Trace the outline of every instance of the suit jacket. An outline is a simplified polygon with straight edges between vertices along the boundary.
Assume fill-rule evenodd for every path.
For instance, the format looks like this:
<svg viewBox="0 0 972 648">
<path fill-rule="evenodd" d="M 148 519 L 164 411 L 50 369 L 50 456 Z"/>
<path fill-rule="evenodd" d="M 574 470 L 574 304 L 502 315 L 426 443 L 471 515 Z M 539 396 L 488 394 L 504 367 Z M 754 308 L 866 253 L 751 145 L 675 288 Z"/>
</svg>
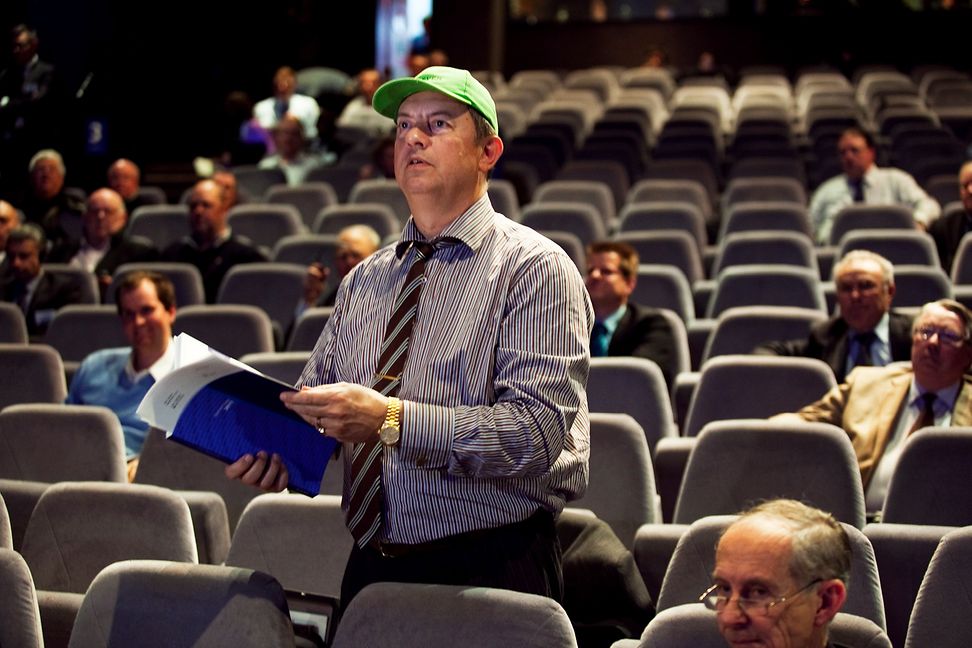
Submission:
<svg viewBox="0 0 972 648">
<path fill-rule="evenodd" d="M 946 274 L 950 274 L 956 251 L 964 235 L 972 230 L 972 215 L 963 210 L 944 215 L 929 225 L 928 231 L 935 241 L 941 264 Z"/>
<path fill-rule="evenodd" d="M 834 317 L 822 322 L 812 325 L 807 340 L 780 341 L 763 344 L 754 349 L 756 354 L 809 357 L 823 360 L 831 367 L 838 383 L 843 382 L 846 376 L 845 370 L 849 345 L 848 325 L 841 317 Z M 889 314 L 889 343 L 892 362 L 910 361 L 912 337 L 911 331 L 912 317 L 891 310 Z"/>
<path fill-rule="evenodd" d="M 112 275 L 117 267 L 123 264 L 133 262 L 149 262 L 158 260 L 159 253 L 156 248 L 146 239 L 140 237 L 130 238 L 117 234 L 111 238 L 108 250 L 96 266 L 94 271 L 95 275 L 107 274 Z M 78 241 L 63 241 L 52 249 L 46 261 L 57 263 L 68 263 L 79 252 L 81 245 Z"/>
<path fill-rule="evenodd" d="M 857 456 L 865 489 L 893 433 L 904 401 L 908 394 L 913 375 L 910 365 L 903 365 L 884 367 L 860 367 L 851 372 L 845 382 L 835 387 L 822 398 L 795 413 L 777 415 L 772 419 L 831 423 L 842 428 L 848 433 Z M 972 426 L 972 375 L 966 373 L 952 412 L 951 426 Z"/>
<path fill-rule="evenodd" d="M 80 303 L 82 295 L 81 286 L 70 277 L 43 272 L 32 296 L 25 315 L 28 331 L 32 341 L 38 341 L 46 331 L 48 325 L 55 311 L 65 305 L 76 303 Z M 16 287 L 12 276 L 7 276 L 0 286 L 0 299 L 14 302 Z"/>
<path fill-rule="evenodd" d="M 668 385 L 672 384 L 676 370 L 673 365 L 676 357 L 674 352 L 675 344 L 674 334 L 668 321 L 657 310 L 629 302 L 625 313 L 621 319 L 610 341 L 608 348 L 608 356 L 630 356 L 646 358 L 655 362 L 660 368 Z"/>
</svg>

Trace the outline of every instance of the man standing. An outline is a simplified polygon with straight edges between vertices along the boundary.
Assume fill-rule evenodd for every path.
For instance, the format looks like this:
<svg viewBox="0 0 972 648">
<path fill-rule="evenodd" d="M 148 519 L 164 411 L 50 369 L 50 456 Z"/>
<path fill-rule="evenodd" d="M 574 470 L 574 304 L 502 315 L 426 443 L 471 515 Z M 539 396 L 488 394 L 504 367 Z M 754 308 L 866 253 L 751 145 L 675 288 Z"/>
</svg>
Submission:
<svg viewBox="0 0 972 648">
<path fill-rule="evenodd" d="M 379 581 L 429 582 L 501 587 L 559 598 L 562 594 L 561 558 L 553 521 L 567 500 L 580 496 L 587 486 L 589 435 L 586 392 L 592 310 L 577 270 L 556 243 L 494 212 L 486 192 L 487 177 L 503 152 L 494 103 L 487 90 L 468 71 L 439 67 L 383 85 L 374 96 L 377 111 L 397 120 L 396 178 L 413 212 L 397 245 L 383 248 L 357 265 L 341 284 L 333 313 L 301 378 L 302 391 L 282 396 L 285 404 L 328 435 L 344 441 L 345 476 L 344 505 L 355 542 L 343 580 L 341 600 L 345 606 L 366 584 Z M 278 456 L 246 455 L 227 468 L 227 475 L 274 491 L 286 487 L 288 476 Z"/>
<path fill-rule="evenodd" d="M 809 357 L 824 360 L 832 369 L 838 382 L 842 382 L 847 374 L 856 366 L 884 366 L 890 362 L 905 361 L 910 358 L 912 333 L 910 316 L 890 310 L 895 291 L 893 266 L 887 259 L 873 252 L 862 250 L 852 250 L 841 259 L 834 269 L 836 293 L 840 311 L 838 315 L 812 326 L 807 339 L 766 343 L 754 349 L 756 354 Z"/>
<path fill-rule="evenodd" d="M 919 428 L 929 426 L 972 426 L 972 376 L 967 373 L 972 364 L 972 311 L 948 298 L 924 305 L 914 323 L 910 366 L 862 367 L 851 372 L 844 383 L 835 387 L 822 398 L 795 413 L 777 415 L 776 419 L 826 422 L 843 428 L 849 435 L 857 456 L 867 494 L 868 511 L 877 511 L 882 508 L 887 485 L 905 438 Z"/>
<path fill-rule="evenodd" d="M 202 180 L 197 183 L 191 193 L 189 202 L 190 212 L 189 218 L 190 236 L 170 245 L 162 254 L 162 258 L 167 261 L 189 263 L 196 266 L 202 275 L 207 303 L 215 303 L 222 279 L 235 264 L 266 261 L 266 257 L 246 239 L 233 236 L 227 222 L 228 210 L 224 189 L 213 180 Z"/>
<path fill-rule="evenodd" d="M 962 238 L 972 230 L 972 160 L 962 165 L 959 171 L 958 178 L 960 197 L 964 210 L 953 212 L 936 220 L 929 228 L 929 232 L 935 241 L 938 251 L 940 262 L 947 275 L 951 272 L 956 253 Z"/>
<path fill-rule="evenodd" d="M 891 168 L 878 168 L 874 163 L 876 155 L 874 140 L 870 134 L 856 127 L 852 127 L 845 130 L 837 143 L 843 174 L 832 178 L 820 185 L 811 198 L 809 211 L 818 244 L 828 244 L 834 220 L 841 209 L 853 203 L 902 205 L 912 210 L 917 227 L 925 229 L 939 216 L 941 209 L 937 202 L 928 196 L 912 177 L 902 170 Z"/>
<path fill-rule="evenodd" d="M 148 424 L 136 415 L 136 409 L 151 386 L 171 370 L 174 358 L 171 352 L 172 325 L 176 315 L 175 293 L 172 283 L 163 276 L 153 272 L 138 271 L 125 274 L 118 285 L 116 303 L 124 334 L 132 347 L 105 349 L 93 353 L 85 358 L 74 377 L 66 400 L 68 404 L 98 405 L 108 407 L 118 416 L 124 433 L 126 456 L 129 461 L 129 482 L 134 475 L 137 459 L 148 432 Z"/>
<path fill-rule="evenodd" d="M 844 529 L 831 515 L 793 500 L 774 500 L 759 505 L 744 513 L 725 530 L 717 546 L 713 585 L 699 599 L 710 609 L 716 611 L 719 630 L 729 646 L 749 645 L 782 648 L 840 648 L 828 641 L 828 626 L 845 603 L 851 564 L 851 545 Z"/>
<path fill-rule="evenodd" d="M 0 278 L 0 299 L 17 304 L 24 313 L 31 341 L 39 341 L 59 308 L 66 305 L 80 302 L 82 294 L 81 286 L 69 277 L 44 272 L 41 262 L 46 246 L 46 240 L 41 229 L 33 224 L 24 224 L 13 229 L 7 237 L 6 246 L 6 259 L 10 270 L 7 276 Z"/>
<path fill-rule="evenodd" d="M 122 233 L 127 222 L 127 213 L 121 196 L 111 189 L 103 188 L 96 191 L 89 197 L 86 210 L 82 218 L 82 241 L 63 241 L 50 252 L 49 261 L 69 264 L 96 275 L 103 294 L 111 282 L 112 275 L 117 267 L 125 263 L 156 261 L 159 252 L 146 241 L 125 237 Z"/>
<path fill-rule="evenodd" d="M 595 312 L 595 322 L 591 339 L 591 355 L 595 357 L 612 356 L 632 356 L 646 358 L 655 362 L 662 371 L 667 384 L 671 386 L 675 373 L 674 334 L 668 321 L 654 309 L 648 308 L 629 301 L 636 284 L 639 260 L 637 252 L 630 246 L 624 243 L 605 241 L 592 243 L 586 250 L 587 262 L 586 286 Z"/>
</svg>

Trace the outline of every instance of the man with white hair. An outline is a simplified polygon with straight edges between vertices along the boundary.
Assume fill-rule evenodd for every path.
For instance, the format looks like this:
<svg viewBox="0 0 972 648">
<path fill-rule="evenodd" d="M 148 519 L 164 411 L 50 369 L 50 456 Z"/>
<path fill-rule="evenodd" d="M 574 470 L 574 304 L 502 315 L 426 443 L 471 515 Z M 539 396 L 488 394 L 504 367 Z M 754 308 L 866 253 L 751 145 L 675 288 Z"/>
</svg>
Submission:
<svg viewBox="0 0 972 648">
<path fill-rule="evenodd" d="M 48 239 L 55 243 L 67 238 L 72 238 L 64 228 L 62 221 L 70 220 L 75 221 L 79 220 L 85 208 L 83 199 L 64 191 L 65 185 L 66 168 L 62 156 L 54 149 L 44 149 L 34 154 L 29 163 L 29 191 L 23 207 L 27 222 L 36 223 L 43 228 Z"/>
</svg>

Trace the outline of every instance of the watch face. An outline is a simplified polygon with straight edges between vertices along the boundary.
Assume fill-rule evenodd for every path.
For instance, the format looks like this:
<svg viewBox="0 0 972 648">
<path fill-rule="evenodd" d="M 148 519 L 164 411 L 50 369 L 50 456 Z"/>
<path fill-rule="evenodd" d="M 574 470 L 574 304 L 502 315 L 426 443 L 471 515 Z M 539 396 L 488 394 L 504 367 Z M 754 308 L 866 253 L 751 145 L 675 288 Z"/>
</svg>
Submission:
<svg viewBox="0 0 972 648">
<path fill-rule="evenodd" d="M 398 427 L 391 425 L 384 425 L 379 432 L 379 437 L 381 442 L 386 445 L 395 445 L 399 440 L 400 432 Z"/>
</svg>

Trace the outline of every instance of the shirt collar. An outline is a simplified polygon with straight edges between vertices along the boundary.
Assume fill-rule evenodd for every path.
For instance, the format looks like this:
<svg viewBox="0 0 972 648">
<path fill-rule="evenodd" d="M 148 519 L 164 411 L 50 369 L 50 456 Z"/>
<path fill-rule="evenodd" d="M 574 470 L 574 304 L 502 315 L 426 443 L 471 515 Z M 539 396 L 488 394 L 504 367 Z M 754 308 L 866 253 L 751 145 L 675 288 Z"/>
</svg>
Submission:
<svg viewBox="0 0 972 648">
<path fill-rule="evenodd" d="M 610 335 L 614 333 L 627 310 L 626 304 L 622 304 L 617 310 L 600 321 Z"/>
<path fill-rule="evenodd" d="M 170 342 L 162 356 L 148 368 L 141 371 L 135 371 L 133 363 L 133 354 L 130 354 L 125 369 L 126 375 L 134 384 L 149 374 L 157 382 L 172 370 L 175 360 L 174 345 Z"/>
<path fill-rule="evenodd" d="M 964 380 L 960 379 L 951 385 L 934 392 L 937 397 L 934 408 L 937 416 L 946 411 L 952 411 Z M 912 377 L 911 385 L 909 390 L 908 401 L 909 405 L 914 405 L 917 398 L 930 391 L 924 389 L 917 384 L 916 380 Z M 943 402 L 948 407 L 942 407 Z"/>
<path fill-rule="evenodd" d="M 473 251 L 478 250 L 482 245 L 488 234 L 493 228 L 492 216 L 494 212 L 487 193 L 485 190 L 482 196 L 457 218 L 444 229 L 431 243 L 448 242 L 461 244 Z M 411 242 L 427 240 L 418 229 L 414 222 L 414 218 L 410 217 L 396 246 L 396 255 L 401 259 Z"/>
<path fill-rule="evenodd" d="M 876 338 L 886 345 L 889 344 L 890 335 L 889 326 L 890 318 L 888 312 L 885 312 L 872 330 L 876 337 Z M 865 332 L 850 328 L 851 332 L 856 334 Z"/>
</svg>

